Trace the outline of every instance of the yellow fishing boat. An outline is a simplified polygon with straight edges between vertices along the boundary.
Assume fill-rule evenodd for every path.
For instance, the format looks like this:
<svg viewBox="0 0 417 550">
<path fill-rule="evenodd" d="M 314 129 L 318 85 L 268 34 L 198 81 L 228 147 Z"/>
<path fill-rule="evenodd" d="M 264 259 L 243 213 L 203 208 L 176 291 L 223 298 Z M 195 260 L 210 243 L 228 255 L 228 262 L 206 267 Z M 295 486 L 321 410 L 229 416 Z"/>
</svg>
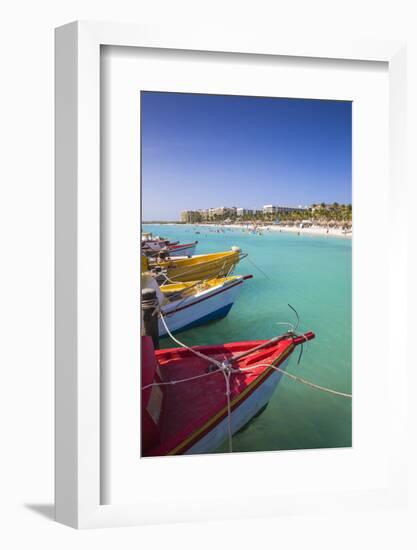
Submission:
<svg viewBox="0 0 417 550">
<path fill-rule="evenodd" d="M 174 258 L 160 259 L 150 262 L 149 266 L 156 274 L 159 281 L 162 285 L 164 281 L 169 282 L 175 281 L 182 282 L 202 280 L 228 276 L 232 273 L 237 263 L 246 255 L 241 252 L 240 248 L 236 247 L 232 247 L 230 251 L 192 256 L 191 258 Z"/>
</svg>

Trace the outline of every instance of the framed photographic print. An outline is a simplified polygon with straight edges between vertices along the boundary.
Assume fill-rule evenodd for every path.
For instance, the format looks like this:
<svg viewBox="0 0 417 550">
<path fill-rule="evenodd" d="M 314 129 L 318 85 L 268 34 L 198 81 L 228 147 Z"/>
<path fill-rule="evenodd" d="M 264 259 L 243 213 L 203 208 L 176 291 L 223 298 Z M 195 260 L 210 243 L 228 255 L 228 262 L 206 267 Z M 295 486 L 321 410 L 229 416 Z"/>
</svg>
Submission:
<svg viewBox="0 0 417 550">
<path fill-rule="evenodd" d="M 396 331 L 395 319 L 405 316 L 406 296 L 397 292 L 399 279 L 405 283 L 405 259 L 395 242 L 405 229 L 400 213 L 403 179 L 405 45 L 395 42 L 286 43 L 274 37 L 252 37 L 220 31 L 215 37 L 202 29 L 184 32 L 105 23 L 72 23 L 56 31 L 56 520 L 77 527 L 258 516 L 318 509 L 353 508 L 400 503 L 404 497 L 405 475 L 398 466 L 403 463 L 404 411 L 401 392 L 406 370 L 404 337 Z M 389 392 L 390 365 L 395 363 L 399 392 Z M 379 220 L 391 218 L 395 233 Z"/>
<path fill-rule="evenodd" d="M 141 96 L 142 234 L 142 307 L 144 314 L 142 352 L 142 389 L 142 455 L 151 456 L 239 451 L 256 451 L 351 447 L 351 238 L 352 230 L 351 177 L 352 103 L 348 101 L 142 91 Z M 298 378 L 294 369 L 315 333 L 300 329 L 311 322 L 327 345 L 313 346 L 300 373 L 327 384 L 339 384 L 345 392 L 319 386 L 315 389 L 343 399 L 320 399 L 315 410 L 312 388 L 316 386 Z M 289 396 L 277 389 L 284 373 L 304 386 L 296 389 L 288 382 Z M 280 205 L 258 205 L 259 198 L 281 197 Z M 152 377 L 154 345 L 162 348 L 156 353 L 159 369 Z M 197 209 L 203 201 L 214 205 L 216 200 L 229 205 Z M 317 374 L 325 363 L 329 368 L 327 382 Z M 257 208 L 231 206 L 235 200 Z M 151 309 L 153 305 L 160 310 L 160 321 Z M 327 202 L 312 199 L 323 194 Z M 195 354 L 194 346 L 204 346 Z M 285 366 L 294 365 L 289 374 Z"/>
</svg>

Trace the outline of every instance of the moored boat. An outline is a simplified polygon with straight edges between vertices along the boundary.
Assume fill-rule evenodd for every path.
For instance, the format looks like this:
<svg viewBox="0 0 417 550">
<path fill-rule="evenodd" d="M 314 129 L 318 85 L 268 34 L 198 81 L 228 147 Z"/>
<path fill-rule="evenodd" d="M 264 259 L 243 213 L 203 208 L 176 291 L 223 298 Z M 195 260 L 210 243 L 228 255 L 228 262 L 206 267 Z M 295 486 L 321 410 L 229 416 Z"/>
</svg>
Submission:
<svg viewBox="0 0 417 550">
<path fill-rule="evenodd" d="M 169 256 L 191 256 L 195 254 L 196 245 L 198 244 L 198 240 L 191 243 L 179 243 L 179 241 L 171 241 L 165 237 L 154 236 L 149 232 L 143 232 L 141 240 L 141 249 L 142 253 L 148 256 L 154 256 L 163 251 Z"/>
<path fill-rule="evenodd" d="M 159 288 L 159 299 L 161 309 L 165 322 L 172 333 L 202 325 L 208 322 L 224 318 L 229 312 L 242 289 L 244 281 L 252 277 L 252 275 L 243 276 L 239 275 L 201 281 L 197 281 L 174 284 L 166 284 Z M 142 279 L 142 289 L 148 286 L 155 289 L 153 280 L 144 275 Z M 167 332 L 164 324 L 160 318 L 159 323 L 159 336 L 166 336 Z"/>
<path fill-rule="evenodd" d="M 160 249 L 166 251 L 170 257 L 175 256 L 187 256 L 189 257 L 195 255 L 195 251 L 198 241 L 194 241 L 193 243 L 188 243 L 184 244 L 180 243 L 176 244 L 170 244 L 165 248 Z"/>
<path fill-rule="evenodd" d="M 246 256 L 238 247 L 233 247 L 230 251 L 192 256 L 191 258 L 170 258 L 154 260 L 150 259 L 149 267 L 155 271 L 159 281 L 162 282 L 168 278 L 169 281 L 182 282 L 193 281 L 227 276 L 232 273 L 237 263 Z"/>
<path fill-rule="evenodd" d="M 168 239 L 158 236 L 153 236 L 153 234 L 149 232 L 143 232 L 141 238 L 141 242 L 142 250 L 147 251 L 152 251 L 156 252 L 168 246 L 177 245 L 179 241 L 172 242 Z"/>
<path fill-rule="evenodd" d="M 299 336 L 290 332 L 270 340 L 240 342 L 191 348 L 177 348 L 154 351 L 151 337 L 142 337 L 142 456 L 155 456 L 208 453 L 213 451 L 247 424 L 265 408 L 279 383 L 289 358 L 297 346 L 315 337 L 311 331 Z"/>
</svg>

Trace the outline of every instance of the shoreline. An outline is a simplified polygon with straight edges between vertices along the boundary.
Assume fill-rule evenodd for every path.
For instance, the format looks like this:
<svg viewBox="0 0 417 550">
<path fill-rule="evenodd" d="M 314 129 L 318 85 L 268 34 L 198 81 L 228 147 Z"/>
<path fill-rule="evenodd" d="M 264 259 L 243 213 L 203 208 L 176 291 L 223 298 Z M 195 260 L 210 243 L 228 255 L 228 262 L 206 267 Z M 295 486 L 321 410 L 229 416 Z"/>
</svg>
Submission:
<svg viewBox="0 0 417 550">
<path fill-rule="evenodd" d="M 314 226 L 300 228 L 295 226 L 275 225 L 264 225 L 258 227 L 262 232 L 266 231 L 295 233 L 300 235 L 322 236 L 343 238 L 350 239 L 352 238 L 352 231 L 346 233 L 342 228 L 330 228 L 312 225 Z M 161 224 L 158 225 L 175 225 L 187 227 L 206 227 L 219 228 L 242 229 L 248 230 L 249 226 L 253 230 L 253 224 L 215 224 L 201 223 L 195 224 L 177 223 L 171 222 L 173 223 Z"/>
<path fill-rule="evenodd" d="M 341 228 L 329 228 L 318 226 L 314 226 L 301 228 L 294 226 L 266 225 L 260 227 L 262 231 L 284 232 L 295 233 L 300 235 L 329 236 L 343 238 L 352 238 L 352 232 L 347 233 Z M 219 227 L 234 228 L 241 229 L 246 227 L 238 224 L 226 224 Z M 212 224 L 200 224 L 209 226 Z M 187 225 L 193 225 L 192 223 Z"/>
</svg>

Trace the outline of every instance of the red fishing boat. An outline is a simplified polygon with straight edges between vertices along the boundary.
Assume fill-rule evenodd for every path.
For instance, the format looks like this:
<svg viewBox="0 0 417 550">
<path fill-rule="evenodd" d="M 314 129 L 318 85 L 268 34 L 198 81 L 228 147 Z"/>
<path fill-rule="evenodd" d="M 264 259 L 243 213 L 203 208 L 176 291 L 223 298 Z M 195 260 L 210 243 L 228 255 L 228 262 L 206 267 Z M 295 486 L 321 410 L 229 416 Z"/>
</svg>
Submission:
<svg viewBox="0 0 417 550">
<path fill-rule="evenodd" d="M 191 243 L 180 244 L 182 243 L 176 244 L 172 244 L 168 245 L 167 250 L 169 256 L 185 256 L 189 257 L 195 254 L 196 247 L 199 241 L 195 241 Z"/>
<path fill-rule="evenodd" d="M 229 438 L 229 449 L 232 436 L 263 411 L 280 381 L 289 358 L 297 346 L 315 337 L 311 331 L 299 336 L 290 332 L 270 340 L 237 342 L 213 346 L 202 346 L 191 348 L 176 348 L 154 351 L 152 340 L 149 336 L 142 337 L 142 456 L 155 456 L 209 453 L 214 451 Z"/>
<path fill-rule="evenodd" d="M 162 242 L 162 241 L 151 245 L 148 241 L 144 245 L 142 242 L 142 253 L 152 257 L 152 256 L 156 256 L 161 252 L 165 252 L 169 257 L 176 256 L 180 256 L 189 257 L 195 254 L 196 247 L 199 241 L 195 241 L 191 243 L 183 243 L 185 244 L 177 243 L 173 244 L 168 242 L 166 243 Z"/>
<path fill-rule="evenodd" d="M 155 256 L 160 252 L 166 252 L 170 256 L 184 256 L 188 257 L 194 255 L 198 240 L 190 243 L 179 243 L 179 241 L 172 242 L 165 238 L 157 236 L 153 238 L 152 233 L 142 233 L 141 247 L 142 253 L 151 256 Z"/>
</svg>

